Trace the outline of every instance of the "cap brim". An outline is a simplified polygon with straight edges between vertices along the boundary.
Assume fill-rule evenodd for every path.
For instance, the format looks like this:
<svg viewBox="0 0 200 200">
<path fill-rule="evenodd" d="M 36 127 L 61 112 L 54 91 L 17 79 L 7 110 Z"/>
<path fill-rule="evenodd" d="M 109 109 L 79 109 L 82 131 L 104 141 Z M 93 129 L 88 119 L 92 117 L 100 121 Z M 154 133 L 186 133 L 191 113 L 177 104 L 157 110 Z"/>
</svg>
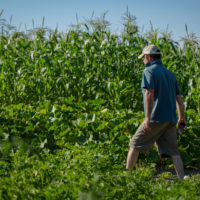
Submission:
<svg viewBox="0 0 200 200">
<path fill-rule="evenodd" d="M 138 56 L 138 59 L 142 59 L 140 58 L 144 57 L 144 54 L 140 54 L 142 55 Z"/>
</svg>

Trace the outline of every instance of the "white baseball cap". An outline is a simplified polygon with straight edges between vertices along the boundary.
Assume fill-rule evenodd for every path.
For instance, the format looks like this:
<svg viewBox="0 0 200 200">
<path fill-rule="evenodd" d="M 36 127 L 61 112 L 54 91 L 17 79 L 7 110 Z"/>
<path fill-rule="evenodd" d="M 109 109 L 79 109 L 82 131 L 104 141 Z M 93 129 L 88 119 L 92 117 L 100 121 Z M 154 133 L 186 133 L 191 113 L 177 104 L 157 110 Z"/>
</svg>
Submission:
<svg viewBox="0 0 200 200">
<path fill-rule="evenodd" d="M 143 57 L 145 55 L 150 55 L 154 54 L 152 55 L 158 54 L 156 55 L 161 55 L 161 53 L 157 46 L 155 45 L 150 45 L 146 46 L 143 50 L 141 55 L 137 57 L 139 58 L 139 59 Z"/>
</svg>

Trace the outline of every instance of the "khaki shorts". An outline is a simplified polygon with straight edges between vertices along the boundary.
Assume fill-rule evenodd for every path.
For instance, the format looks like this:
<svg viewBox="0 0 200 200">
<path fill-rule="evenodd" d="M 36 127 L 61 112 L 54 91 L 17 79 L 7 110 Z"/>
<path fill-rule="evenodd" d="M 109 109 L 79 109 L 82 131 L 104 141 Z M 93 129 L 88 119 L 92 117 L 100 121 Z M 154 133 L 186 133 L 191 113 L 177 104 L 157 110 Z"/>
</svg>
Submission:
<svg viewBox="0 0 200 200">
<path fill-rule="evenodd" d="M 130 141 L 130 147 L 136 149 L 141 152 L 147 152 L 153 145 L 156 142 L 157 147 L 161 156 L 165 157 L 166 156 L 170 156 L 179 155 L 179 153 L 177 143 L 176 124 L 177 123 L 171 122 L 162 122 L 158 123 L 152 123 L 150 124 L 151 130 L 150 132 L 143 132 L 142 123 Z"/>
</svg>

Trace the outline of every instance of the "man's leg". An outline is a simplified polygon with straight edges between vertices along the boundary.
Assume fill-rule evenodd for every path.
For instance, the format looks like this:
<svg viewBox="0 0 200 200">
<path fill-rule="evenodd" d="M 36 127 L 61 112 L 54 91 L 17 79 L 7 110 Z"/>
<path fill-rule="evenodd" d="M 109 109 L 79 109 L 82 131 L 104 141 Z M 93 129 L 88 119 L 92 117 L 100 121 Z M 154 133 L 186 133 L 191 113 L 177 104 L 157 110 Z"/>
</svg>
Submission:
<svg viewBox="0 0 200 200">
<path fill-rule="evenodd" d="M 176 172 L 179 179 L 182 180 L 184 176 L 184 173 L 182 160 L 179 154 L 178 146 L 177 141 L 176 127 L 176 123 L 172 122 L 170 122 L 166 130 L 156 142 L 159 150 L 159 153 L 162 154 L 171 155 Z"/>
<path fill-rule="evenodd" d="M 173 162 L 177 175 L 180 180 L 182 180 L 184 177 L 184 172 L 182 160 L 180 156 L 181 155 L 175 155 L 177 156 L 172 156 Z"/>
<path fill-rule="evenodd" d="M 159 123 L 152 123 L 150 124 L 151 130 L 150 132 L 144 132 L 143 128 L 143 124 L 141 124 L 138 128 L 136 132 L 130 141 L 130 147 L 127 158 L 126 167 L 128 169 L 133 169 L 137 160 L 139 152 L 139 151 L 143 152 L 147 152 L 153 145 L 161 133 L 163 129 L 164 129 L 168 126 L 169 122 L 163 122 Z M 140 148 L 140 150 L 135 149 L 137 148 Z"/>
<path fill-rule="evenodd" d="M 138 157 L 139 151 L 131 147 L 130 147 L 127 158 L 126 167 L 126 169 L 133 169 L 133 167 L 134 167 Z"/>
</svg>

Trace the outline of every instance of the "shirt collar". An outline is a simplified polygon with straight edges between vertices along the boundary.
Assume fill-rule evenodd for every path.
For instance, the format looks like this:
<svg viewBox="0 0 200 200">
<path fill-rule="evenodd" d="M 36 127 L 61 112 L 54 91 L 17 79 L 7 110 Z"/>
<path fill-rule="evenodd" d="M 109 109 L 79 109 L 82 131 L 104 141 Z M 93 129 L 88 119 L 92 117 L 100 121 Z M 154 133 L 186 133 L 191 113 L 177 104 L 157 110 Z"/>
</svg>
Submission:
<svg viewBox="0 0 200 200">
<path fill-rule="evenodd" d="M 162 65 L 162 61 L 160 59 L 154 60 L 153 60 L 149 62 L 144 66 L 147 67 L 151 66 L 155 64 L 160 65 Z"/>
</svg>

